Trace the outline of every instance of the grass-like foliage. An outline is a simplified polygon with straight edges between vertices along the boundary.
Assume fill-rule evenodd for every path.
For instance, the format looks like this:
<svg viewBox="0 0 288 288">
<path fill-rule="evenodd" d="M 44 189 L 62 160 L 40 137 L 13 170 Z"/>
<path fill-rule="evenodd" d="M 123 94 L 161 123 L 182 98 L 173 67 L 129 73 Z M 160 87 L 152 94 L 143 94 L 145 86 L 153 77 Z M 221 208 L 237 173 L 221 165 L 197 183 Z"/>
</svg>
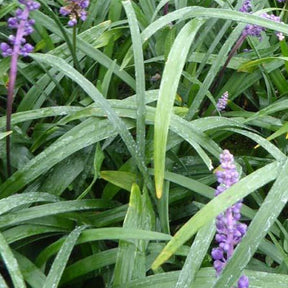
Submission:
<svg viewBox="0 0 288 288">
<path fill-rule="evenodd" d="M 0 107 L 0 287 L 31 288 L 73 287 L 153 288 L 225 288 L 288 287 L 288 224 L 287 220 L 288 182 L 288 43 L 288 1 L 238 0 L 72 0 L 0 0 Z"/>
</svg>

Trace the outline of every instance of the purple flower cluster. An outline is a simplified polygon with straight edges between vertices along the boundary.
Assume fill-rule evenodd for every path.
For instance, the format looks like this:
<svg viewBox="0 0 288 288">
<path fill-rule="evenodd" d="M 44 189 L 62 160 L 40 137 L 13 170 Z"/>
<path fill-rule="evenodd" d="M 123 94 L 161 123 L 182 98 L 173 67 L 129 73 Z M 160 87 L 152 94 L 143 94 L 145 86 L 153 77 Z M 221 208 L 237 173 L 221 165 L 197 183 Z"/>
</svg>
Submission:
<svg viewBox="0 0 288 288">
<path fill-rule="evenodd" d="M 70 21 L 69 19 L 68 25 L 71 26 L 71 27 L 76 25 L 79 18 L 83 21 L 85 21 L 87 17 L 87 14 L 86 9 L 89 5 L 89 0 L 65 0 L 66 3 L 67 1 L 67 5 L 63 7 L 61 7 L 59 12 L 64 16 L 68 16 L 69 14 Z"/>
<path fill-rule="evenodd" d="M 3 42 L 0 44 L 0 48 L 2 51 L 2 56 L 5 57 L 10 56 L 14 53 L 20 55 L 27 56 L 31 52 L 32 52 L 34 48 L 31 44 L 27 43 L 25 37 L 29 35 L 33 32 L 33 26 L 35 22 L 33 19 L 29 19 L 29 15 L 30 11 L 39 9 L 40 5 L 39 3 L 31 0 L 19 0 L 19 3 L 26 6 L 22 9 L 18 8 L 15 13 L 15 17 L 8 18 L 8 26 L 13 29 L 17 29 L 16 36 L 10 35 L 8 39 L 9 43 Z"/>
<path fill-rule="evenodd" d="M 217 103 L 216 107 L 218 111 L 221 111 L 225 109 L 228 101 L 228 97 L 229 95 L 227 90 L 219 99 Z"/>
<path fill-rule="evenodd" d="M 247 24 L 244 29 L 242 33 L 243 36 L 253 36 L 258 37 L 261 41 L 261 32 L 266 30 L 265 29 L 265 28 L 258 25 L 252 24 Z M 239 10 L 240 11 L 244 13 L 251 13 L 252 6 L 251 4 L 251 0 L 245 0 L 242 6 Z M 280 17 L 274 15 L 270 15 L 266 13 L 264 13 L 260 15 L 262 17 L 271 20 L 275 22 L 281 23 Z M 285 38 L 281 32 L 277 32 L 276 34 L 280 42 L 281 41 Z M 283 2 L 282 0 L 278 0 L 279 2 Z"/>
<path fill-rule="evenodd" d="M 240 201 L 230 207 L 223 213 L 217 216 L 216 221 L 216 232 L 215 240 L 220 245 L 216 248 L 213 248 L 211 254 L 214 261 L 214 267 L 218 277 L 232 255 L 234 251 L 234 247 L 239 243 L 246 232 L 247 228 L 247 225 L 239 222 L 241 216 L 240 212 L 242 205 L 242 201 Z M 215 196 L 217 196 L 236 183 L 239 179 L 239 175 L 236 168 L 233 155 L 228 150 L 224 150 L 220 156 L 221 170 L 216 172 L 217 180 L 219 184 L 215 192 Z M 249 288 L 249 279 L 244 275 L 238 279 L 238 288 Z"/>
</svg>

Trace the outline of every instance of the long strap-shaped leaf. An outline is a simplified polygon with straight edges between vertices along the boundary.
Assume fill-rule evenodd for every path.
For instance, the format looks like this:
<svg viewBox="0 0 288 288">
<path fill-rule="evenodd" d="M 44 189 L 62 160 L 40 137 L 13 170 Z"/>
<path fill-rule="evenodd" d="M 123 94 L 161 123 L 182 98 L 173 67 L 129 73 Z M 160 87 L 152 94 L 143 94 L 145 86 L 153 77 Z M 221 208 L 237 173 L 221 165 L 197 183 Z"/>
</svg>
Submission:
<svg viewBox="0 0 288 288">
<path fill-rule="evenodd" d="M 288 167 L 288 162 L 287 158 L 285 163 L 282 167 L 278 177 L 256 215 L 250 225 L 246 235 L 236 249 L 231 259 L 223 271 L 217 282 L 215 283 L 214 288 L 230 287 L 233 283 L 240 275 L 241 272 L 249 262 L 262 240 L 268 232 L 286 204 L 288 200 L 287 186 L 288 184 L 288 177 L 287 173 Z M 265 178 L 265 175 L 261 176 Z"/>
<path fill-rule="evenodd" d="M 43 287 L 46 277 L 44 273 L 31 261 L 23 255 L 14 250 L 13 252 L 17 260 L 21 270 L 26 282 L 32 287 L 30 288 L 36 288 Z M 0 288 L 5 288 L 1 286 L 1 284 L 0 283 Z"/>
<path fill-rule="evenodd" d="M 57 288 L 69 258 L 72 251 L 81 233 L 85 228 L 85 226 L 81 226 L 72 231 L 66 239 L 58 253 L 54 261 L 47 277 L 44 285 L 43 288 Z"/>
<path fill-rule="evenodd" d="M 0 140 L 6 137 L 12 133 L 12 131 L 7 131 L 9 132 L 0 132 Z"/>
<path fill-rule="evenodd" d="M 135 241 L 129 240 L 130 241 L 120 240 L 118 250 L 116 262 L 114 270 L 113 278 L 113 287 L 125 283 L 129 283 L 133 276 L 135 268 L 136 261 L 137 255 L 139 258 L 139 245 L 139 241 Z M 141 209 L 142 203 L 141 192 L 137 184 L 133 183 L 130 195 L 129 207 L 123 224 L 123 228 L 132 229 L 137 229 L 141 224 Z"/>
<path fill-rule="evenodd" d="M 77 244 L 87 243 L 88 242 L 102 240 L 107 240 L 107 239 L 111 240 L 115 239 L 116 240 L 141 240 L 164 241 L 168 241 L 172 238 L 170 235 L 158 232 L 151 231 L 138 229 L 131 229 L 116 227 L 101 228 L 85 230 L 78 239 Z M 54 242 L 49 246 L 42 250 L 38 257 L 36 261 L 36 266 L 40 267 L 52 257 L 62 246 L 65 238 L 62 238 Z"/>
<path fill-rule="evenodd" d="M 79 211 L 95 209 L 103 209 L 113 207 L 112 203 L 108 201 L 100 199 L 90 199 L 86 200 L 72 200 L 62 201 L 55 203 L 51 203 L 32 207 L 23 209 L 18 211 L 7 213 L 0 217 L 0 226 L 1 228 L 13 225 L 14 224 L 25 221 L 43 217 L 53 215 L 71 212 L 75 211 Z"/>
<path fill-rule="evenodd" d="M 207 224 L 207 225 L 200 229 L 195 238 L 192 245 L 183 267 L 179 275 L 175 288 L 190 288 L 194 281 L 203 260 L 208 250 L 212 240 L 215 233 L 215 221 L 211 221 L 213 222 Z"/>
<path fill-rule="evenodd" d="M 112 249 L 108 249 L 95 254 L 93 254 L 84 258 L 82 258 L 76 262 L 66 268 L 63 274 L 60 285 L 69 282 L 74 279 L 81 276 L 88 274 L 88 273 L 109 265 L 115 264 L 118 248 L 114 248 Z"/>
<path fill-rule="evenodd" d="M 2 234 L 1 232 L 0 234 L 0 253 L 3 260 L 9 273 L 11 278 L 14 285 L 14 287 L 21 288 L 26 288 L 25 281 L 24 283 L 24 278 L 19 268 L 19 267 L 18 263 L 5 239 Z"/>
<path fill-rule="evenodd" d="M 0 215 L 4 214 L 13 209 L 22 205 L 35 203 L 36 202 L 40 203 L 41 202 L 55 202 L 59 201 L 59 198 L 53 195 L 47 193 L 41 192 L 42 193 L 37 192 L 33 192 L 31 193 L 26 193 L 13 195 L 9 197 L 0 200 Z"/>
<path fill-rule="evenodd" d="M 135 12 L 133 8 L 130 0 L 122 2 L 127 15 L 129 25 L 131 33 L 134 57 L 135 66 L 136 86 L 137 113 L 136 137 L 137 141 L 137 145 L 138 149 L 143 161 L 144 161 L 145 145 L 145 76 L 144 59 L 142 47 L 142 43 L 139 29 Z"/>
<path fill-rule="evenodd" d="M 161 264 L 171 257 L 176 250 L 187 241 L 202 227 L 210 221 L 212 221 L 215 217 L 238 201 L 257 189 L 274 180 L 278 175 L 280 166 L 278 162 L 273 162 L 247 176 L 234 185 L 229 188 L 223 193 L 212 200 L 198 212 L 180 229 L 164 248 L 152 265 L 153 270 L 157 269 Z M 221 287 L 230 287 L 224 285 Z"/>
<path fill-rule="evenodd" d="M 197 32 L 204 22 L 204 20 L 194 19 L 185 25 L 175 40 L 168 57 L 164 70 L 159 93 L 159 98 L 157 104 L 155 119 L 154 154 L 155 178 L 156 194 L 157 198 L 161 198 L 163 187 L 165 163 L 165 156 L 167 141 L 169 127 L 171 116 L 173 112 L 173 105 L 182 71 L 185 64 L 188 52 Z"/>
<path fill-rule="evenodd" d="M 0 275 L 0 288 L 9 288 L 2 275 Z"/>
</svg>

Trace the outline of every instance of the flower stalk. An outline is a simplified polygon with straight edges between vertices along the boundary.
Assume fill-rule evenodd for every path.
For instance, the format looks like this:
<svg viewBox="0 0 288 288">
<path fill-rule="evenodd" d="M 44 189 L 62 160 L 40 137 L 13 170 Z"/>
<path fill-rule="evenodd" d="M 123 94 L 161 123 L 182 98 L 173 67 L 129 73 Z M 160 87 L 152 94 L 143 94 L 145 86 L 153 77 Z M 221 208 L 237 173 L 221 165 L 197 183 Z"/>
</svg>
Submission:
<svg viewBox="0 0 288 288">
<path fill-rule="evenodd" d="M 16 35 L 10 35 L 8 38 L 8 43 L 4 42 L 0 43 L 0 48 L 2 51 L 2 56 L 5 57 L 11 56 L 11 60 L 10 67 L 8 87 L 7 97 L 6 120 L 6 130 L 7 132 L 11 130 L 11 121 L 12 109 L 14 97 L 14 92 L 17 74 L 17 64 L 19 55 L 26 56 L 33 51 L 34 47 L 28 43 L 26 43 L 25 37 L 29 35 L 33 32 L 33 28 L 34 20 L 29 18 L 30 11 L 39 9 L 40 5 L 39 3 L 31 0 L 19 0 L 19 3 L 26 6 L 22 9 L 18 8 L 15 12 L 15 17 L 8 18 L 8 26 L 13 29 L 17 29 Z M 6 138 L 6 153 L 7 173 L 9 177 L 11 174 L 11 152 L 10 154 L 11 147 L 11 143 L 10 134 Z"/>
</svg>

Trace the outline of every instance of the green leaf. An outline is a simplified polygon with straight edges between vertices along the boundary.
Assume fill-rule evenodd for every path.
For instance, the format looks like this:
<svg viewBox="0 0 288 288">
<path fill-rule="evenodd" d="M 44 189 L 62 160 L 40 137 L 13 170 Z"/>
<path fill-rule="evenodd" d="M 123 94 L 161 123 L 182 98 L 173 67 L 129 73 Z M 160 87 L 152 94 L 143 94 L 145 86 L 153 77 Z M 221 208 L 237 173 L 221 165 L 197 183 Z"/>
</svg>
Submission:
<svg viewBox="0 0 288 288">
<path fill-rule="evenodd" d="M 32 288 L 36 288 L 43 287 L 46 277 L 44 273 L 37 267 L 27 258 L 21 254 L 15 251 L 13 251 L 17 260 L 19 264 L 20 269 L 23 275 L 25 280 Z M 2 288 L 1 284 L 0 287 Z"/>
<path fill-rule="evenodd" d="M 71 253 L 79 237 L 82 232 L 86 227 L 87 226 L 81 226 L 76 228 L 69 234 L 58 253 L 51 267 L 48 275 L 44 284 L 43 288 L 54 288 L 58 287 L 58 285 L 62 276 L 62 274 L 66 266 Z"/>
<path fill-rule="evenodd" d="M 169 127 L 172 111 L 173 113 L 173 105 L 178 85 L 188 52 L 196 34 L 200 27 L 204 24 L 203 20 L 194 19 L 185 25 L 175 40 L 168 57 L 164 70 L 160 88 L 155 117 L 155 123 L 154 127 L 155 131 L 154 140 L 154 155 L 155 177 L 156 194 L 157 198 L 161 198 L 162 194 L 164 177 L 165 163 L 165 154 Z"/>
<path fill-rule="evenodd" d="M 132 43 L 134 54 L 135 69 L 136 83 L 136 98 L 137 108 L 136 135 L 137 149 L 141 155 L 141 159 L 144 163 L 145 143 L 145 75 L 144 58 L 142 48 L 142 43 L 139 29 L 135 12 L 132 6 L 132 1 L 122 1 L 126 13 L 131 33 Z"/>
<path fill-rule="evenodd" d="M 102 178 L 109 182 L 130 192 L 132 187 L 132 184 L 136 182 L 137 179 L 136 174 L 130 172 L 120 171 L 101 171 L 100 174 L 101 178 Z"/>
<path fill-rule="evenodd" d="M 192 245 L 183 267 L 181 271 L 177 282 L 175 288 L 190 288 L 193 284 L 200 268 L 203 260 L 209 248 L 214 236 L 216 228 L 214 220 L 212 222 L 201 228 L 198 232 Z"/>
<path fill-rule="evenodd" d="M 74 211 L 80 211 L 94 209 L 101 209 L 106 208 L 113 207 L 113 203 L 100 199 L 102 200 L 80 200 L 60 201 L 56 203 L 46 204 L 20 210 L 21 211 L 12 212 L 5 214 L 0 217 L 0 227 L 5 227 L 21 222 L 41 217 Z"/>
<path fill-rule="evenodd" d="M 37 203 L 46 202 L 55 202 L 59 201 L 59 198 L 50 194 L 42 192 L 41 193 L 37 192 L 34 192 L 30 193 L 26 193 L 14 195 L 11 196 L 0 200 L 0 215 L 1 215 L 15 208 L 20 206 L 29 204 L 31 205 L 34 203 L 39 202 Z"/>
<path fill-rule="evenodd" d="M 288 57 L 267 57 L 263 58 L 247 62 L 247 63 L 241 65 L 238 69 L 239 72 L 250 72 L 250 73 L 254 71 L 258 68 L 258 65 L 263 64 L 274 61 L 283 61 L 287 62 L 288 61 Z"/>
<path fill-rule="evenodd" d="M 61 281 L 61 285 L 63 282 L 63 284 L 68 282 L 76 278 L 87 274 L 103 267 L 114 264 L 116 260 L 116 257 L 118 248 L 113 248 L 115 249 L 109 249 L 105 251 L 100 252 L 82 259 L 74 263 L 66 268 L 64 272 Z"/>
<path fill-rule="evenodd" d="M 115 227 L 110 228 L 87 229 L 82 233 L 77 242 L 77 244 L 87 243 L 88 242 L 102 240 L 114 240 L 112 239 L 118 240 L 123 239 L 121 240 L 137 239 L 141 240 L 162 241 L 169 241 L 171 238 L 171 236 L 166 234 L 152 231 L 148 231 L 137 229 L 130 229 Z M 46 248 L 42 250 L 38 257 L 36 261 L 37 266 L 41 266 L 52 256 L 61 248 L 65 239 L 62 238 Z"/>
<path fill-rule="evenodd" d="M 3 260 L 14 285 L 14 287 L 21 288 L 26 288 L 23 275 L 20 270 L 18 263 L 10 248 L 2 234 L 1 232 L 0 235 L 0 253 Z"/>
<path fill-rule="evenodd" d="M 50 226 L 48 221 L 47 220 L 46 226 L 42 225 L 38 225 L 37 223 L 30 224 L 24 225 L 26 224 L 21 224 L 6 230 L 2 233 L 8 243 L 10 244 L 33 236 L 38 236 L 42 237 L 46 233 L 47 237 L 49 237 L 52 233 L 56 234 L 69 232 L 70 225 L 66 225 L 68 226 L 66 228 L 62 227 L 52 227 Z M 23 273 L 22 269 L 21 270 Z"/>
<path fill-rule="evenodd" d="M 7 131 L 9 132 L 0 132 L 0 140 L 6 137 L 12 133 L 12 131 Z"/>
<path fill-rule="evenodd" d="M 10 4 L 3 6 L 5 7 L 1 7 L 0 12 L 0 19 L 3 19 L 3 17 L 11 12 L 17 8 L 17 4 L 15 3 L 8 3 Z M 3 1 L 0 1 L 1 2 L 0 4 L 1 6 Z"/>
<path fill-rule="evenodd" d="M 130 241 L 120 240 L 113 276 L 113 287 L 125 283 L 129 283 L 132 278 L 133 273 L 139 268 L 134 264 L 138 256 L 139 258 L 139 253 L 137 253 L 139 242 L 131 240 Z M 137 229 L 141 224 L 141 208 L 142 204 L 141 193 L 138 185 L 134 183 L 132 186 L 131 191 L 129 205 L 124 221 L 123 226 L 124 229 Z"/>
</svg>

